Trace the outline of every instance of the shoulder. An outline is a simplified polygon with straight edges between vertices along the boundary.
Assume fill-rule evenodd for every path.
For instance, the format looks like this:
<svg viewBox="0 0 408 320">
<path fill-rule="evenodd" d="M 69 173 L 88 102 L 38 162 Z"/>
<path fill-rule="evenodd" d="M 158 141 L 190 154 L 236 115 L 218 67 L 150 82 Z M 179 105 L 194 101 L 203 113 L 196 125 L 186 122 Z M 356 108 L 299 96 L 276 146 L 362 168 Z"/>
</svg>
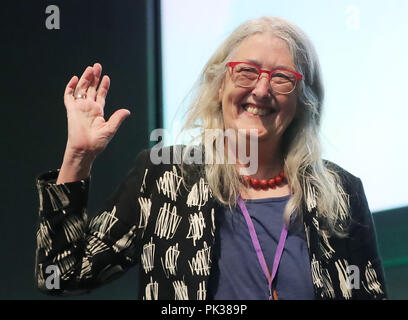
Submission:
<svg viewBox="0 0 408 320">
<path fill-rule="evenodd" d="M 337 174 L 340 179 L 343 188 L 346 193 L 350 194 L 354 194 L 360 192 L 361 192 L 362 187 L 362 183 L 360 178 L 352 174 L 348 171 L 335 163 L 328 160 L 323 160 L 323 162 L 325 166 L 328 170 L 333 172 Z"/>
<path fill-rule="evenodd" d="M 352 174 L 348 171 L 337 164 L 328 160 L 324 159 L 323 162 L 326 168 L 337 173 L 341 179 L 350 182 L 358 180 L 359 178 Z"/>
<path fill-rule="evenodd" d="M 347 196 L 350 217 L 352 218 L 352 225 L 350 231 L 352 233 L 361 232 L 361 227 L 366 228 L 372 228 L 372 218 L 371 213 L 364 189 L 361 179 L 352 174 L 338 165 L 330 161 L 324 160 L 326 167 L 327 168 L 337 173 L 339 177 L 341 182 L 341 186 Z"/>
<path fill-rule="evenodd" d="M 375 225 L 365 194 L 361 179 L 355 176 L 339 166 L 324 159 L 325 167 L 337 173 L 343 185 L 343 189 L 348 196 L 349 204 L 349 223 L 346 227 L 347 235 L 341 242 L 332 242 L 333 247 L 340 253 L 343 249 L 345 262 L 346 260 L 349 266 L 357 266 L 357 270 L 363 272 L 360 277 L 363 288 L 359 290 L 353 290 L 353 299 L 382 299 L 386 298 L 386 290 L 381 258 L 378 250 Z M 340 263 L 341 259 L 334 261 L 335 264 Z M 336 274 L 335 270 L 332 274 Z M 337 271 L 339 270 L 336 264 Z"/>
<path fill-rule="evenodd" d="M 341 187 L 347 196 L 351 216 L 357 220 L 366 219 L 366 215 L 370 214 L 371 217 L 369 207 L 363 185 L 363 183 L 360 178 L 352 174 L 343 168 L 336 164 L 327 160 L 323 160 L 326 168 L 334 172 L 338 175 L 340 179 Z"/>
<path fill-rule="evenodd" d="M 174 145 L 162 147 L 154 147 L 142 150 L 137 156 L 133 168 L 135 170 L 141 172 L 145 175 L 147 180 L 149 180 L 160 177 L 168 171 L 173 172 L 181 175 L 182 171 L 187 172 L 189 177 L 201 177 L 203 173 L 204 164 L 203 154 L 201 148 L 198 146 L 188 146 L 179 144 L 181 145 Z"/>
</svg>

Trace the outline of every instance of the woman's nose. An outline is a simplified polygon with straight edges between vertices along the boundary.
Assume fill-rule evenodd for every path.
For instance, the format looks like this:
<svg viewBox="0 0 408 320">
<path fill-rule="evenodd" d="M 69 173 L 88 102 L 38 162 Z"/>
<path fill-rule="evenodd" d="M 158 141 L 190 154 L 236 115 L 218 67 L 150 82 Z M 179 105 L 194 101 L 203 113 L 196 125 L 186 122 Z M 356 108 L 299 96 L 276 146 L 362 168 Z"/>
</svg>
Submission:
<svg viewBox="0 0 408 320">
<path fill-rule="evenodd" d="M 262 73 L 264 74 L 261 74 L 256 85 L 252 91 L 252 92 L 256 97 L 261 98 L 271 98 L 272 96 L 272 88 L 269 81 L 269 77 L 266 73 Z"/>
</svg>

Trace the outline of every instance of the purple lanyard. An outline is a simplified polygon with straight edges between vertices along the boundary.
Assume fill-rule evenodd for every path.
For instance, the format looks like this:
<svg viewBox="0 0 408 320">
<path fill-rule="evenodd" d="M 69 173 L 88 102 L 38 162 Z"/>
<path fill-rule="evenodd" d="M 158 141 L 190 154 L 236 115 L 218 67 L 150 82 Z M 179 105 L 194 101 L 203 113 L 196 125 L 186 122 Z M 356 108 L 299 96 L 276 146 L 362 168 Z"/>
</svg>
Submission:
<svg viewBox="0 0 408 320">
<path fill-rule="evenodd" d="M 251 218 L 243 200 L 239 195 L 238 199 L 238 203 L 245 218 L 253 244 L 255 250 L 260 264 L 265 275 L 268 281 L 269 294 L 269 301 L 274 299 L 272 291 L 272 283 L 276 275 L 277 270 L 280 262 L 282 253 L 284 248 L 287 235 L 287 230 L 284 224 L 283 226 L 274 259 L 272 271 L 272 276 L 270 276 L 269 270 L 266 263 L 256 232 Z M 275 297 L 277 297 L 275 291 Z"/>
</svg>

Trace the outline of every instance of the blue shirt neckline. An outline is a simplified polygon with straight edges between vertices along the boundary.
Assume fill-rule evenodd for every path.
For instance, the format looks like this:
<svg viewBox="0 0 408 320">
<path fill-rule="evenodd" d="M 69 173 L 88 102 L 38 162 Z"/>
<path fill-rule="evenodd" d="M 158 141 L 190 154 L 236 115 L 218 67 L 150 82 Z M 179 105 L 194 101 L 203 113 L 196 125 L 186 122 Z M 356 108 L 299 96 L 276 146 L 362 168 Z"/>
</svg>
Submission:
<svg viewBox="0 0 408 320">
<path fill-rule="evenodd" d="M 273 197 L 264 198 L 254 199 L 242 199 L 247 203 L 262 203 L 277 202 L 281 202 L 288 201 L 291 197 L 291 195 L 285 195 L 287 196 Z"/>
</svg>

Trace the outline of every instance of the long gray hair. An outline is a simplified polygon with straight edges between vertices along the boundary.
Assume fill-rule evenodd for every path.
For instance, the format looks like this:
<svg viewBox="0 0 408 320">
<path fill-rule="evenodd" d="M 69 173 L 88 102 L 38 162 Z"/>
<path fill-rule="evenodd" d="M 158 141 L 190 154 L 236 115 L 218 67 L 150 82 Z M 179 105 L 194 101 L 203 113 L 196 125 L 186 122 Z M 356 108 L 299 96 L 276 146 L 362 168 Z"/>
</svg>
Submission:
<svg viewBox="0 0 408 320">
<path fill-rule="evenodd" d="M 187 113 L 184 130 L 199 129 L 198 139 L 204 142 L 205 131 L 209 129 L 221 129 L 225 131 L 222 110 L 219 104 L 218 92 L 225 75 L 226 69 L 225 65 L 233 56 L 240 43 L 249 36 L 261 33 L 266 33 L 280 38 L 286 42 L 292 55 L 296 70 L 304 76 L 303 80 L 299 82 L 297 108 L 299 112 L 282 137 L 282 141 L 284 160 L 284 170 L 293 193 L 284 211 L 284 219 L 288 226 L 292 215 L 316 208 L 318 215 L 323 218 L 329 232 L 341 237 L 346 235 L 343 223 L 348 216 L 348 198 L 343 189 L 339 177 L 336 172 L 325 165 L 321 157 L 321 146 L 319 138 L 319 129 L 324 95 L 318 59 L 314 48 L 307 36 L 295 25 L 281 18 L 275 17 L 260 17 L 262 18 L 247 21 L 238 27 L 221 45 L 206 64 L 201 75 L 194 98 Z M 236 166 L 229 164 L 205 163 L 205 175 L 210 188 L 213 194 L 220 203 L 234 207 L 242 185 Z"/>
</svg>

